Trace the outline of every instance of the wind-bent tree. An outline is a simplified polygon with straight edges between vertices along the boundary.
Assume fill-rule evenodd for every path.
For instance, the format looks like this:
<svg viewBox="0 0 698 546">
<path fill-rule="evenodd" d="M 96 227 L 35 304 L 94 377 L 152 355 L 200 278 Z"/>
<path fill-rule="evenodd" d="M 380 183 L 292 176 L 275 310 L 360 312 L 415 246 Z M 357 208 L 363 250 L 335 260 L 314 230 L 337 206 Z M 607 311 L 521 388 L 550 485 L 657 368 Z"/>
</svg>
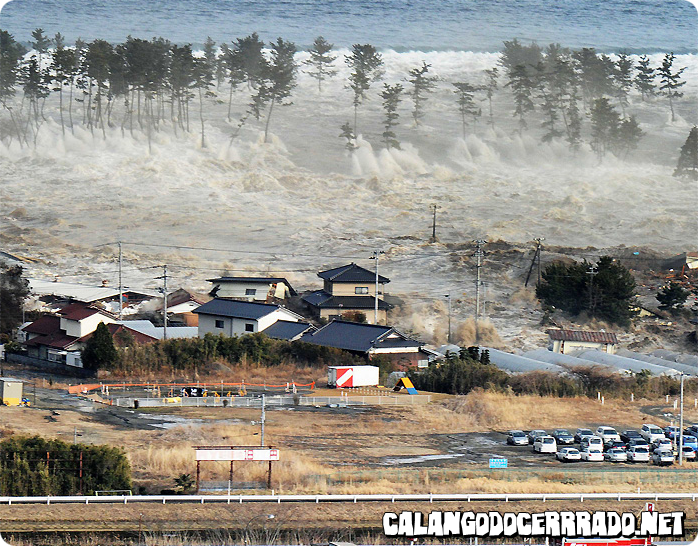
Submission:
<svg viewBox="0 0 698 546">
<path fill-rule="evenodd" d="M 372 82 L 378 81 L 382 76 L 382 68 L 383 64 L 382 55 L 376 51 L 375 47 L 369 44 L 354 44 L 350 55 L 345 56 L 345 62 L 351 70 L 349 77 L 349 85 L 353 92 L 354 96 L 353 100 L 354 112 L 354 133 L 357 134 L 357 128 L 358 108 L 365 98 Z"/>
<path fill-rule="evenodd" d="M 295 60 L 296 47 L 293 42 L 286 41 L 279 37 L 276 42 L 271 43 L 271 58 L 266 70 L 266 74 L 259 87 L 259 94 L 262 99 L 262 103 L 270 103 L 266 118 L 264 137 L 264 143 L 268 142 L 268 134 L 272 115 L 275 104 L 283 105 L 285 100 L 290 96 L 296 85 L 297 64 Z"/>
<path fill-rule="evenodd" d="M 498 87 L 498 69 L 494 67 L 490 69 L 484 71 L 486 77 L 486 82 L 484 88 L 489 107 L 489 118 L 488 122 L 493 129 L 494 127 L 493 104 L 492 99 Z"/>
<path fill-rule="evenodd" d="M 437 78 L 428 75 L 429 69 L 432 66 L 423 61 L 422 66 L 409 70 L 407 80 L 412 86 L 410 93 L 414 105 L 412 114 L 416 125 L 419 125 L 424 115 L 423 110 L 423 105 L 427 100 L 427 94 L 432 93 L 436 85 Z"/>
<path fill-rule="evenodd" d="M 15 40 L 13 36 L 6 31 L 0 29 L 0 103 L 4 109 L 8 111 L 18 139 L 21 146 L 23 141 L 22 132 L 12 106 L 11 101 L 15 95 L 15 87 L 18 82 L 20 74 L 20 60 L 26 52 L 25 48 Z M 13 139 L 10 133 L 8 143 Z M 5 135 L 0 134 L 0 138 L 4 138 Z"/>
<path fill-rule="evenodd" d="M 323 81 L 336 75 L 338 70 L 331 68 L 337 57 L 331 54 L 334 45 L 326 41 L 324 37 L 320 36 L 314 40 L 313 45 L 307 50 L 311 57 L 303 62 L 310 69 L 305 71 L 309 75 L 318 81 L 318 91 L 322 94 L 322 85 Z"/>
<path fill-rule="evenodd" d="M 385 130 L 382 134 L 387 149 L 393 148 L 400 149 L 400 143 L 397 139 L 393 129 L 398 123 L 399 116 L 397 109 L 401 100 L 401 94 L 403 91 L 403 86 L 400 84 L 389 85 L 384 83 L 384 88 L 380 95 L 383 100 L 383 106 L 385 114 L 384 121 Z"/>
<path fill-rule="evenodd" d="M 698 180 L 698 127 L 694 126 L 690 131 L 686 141 L 682 147 L 680 153 L 676 168 L 673 174 L 676 177 L 682 177 L 691 180 Z"/>
<path fill-rule="evenodd" d="M 266 68 L 266 61 L 263 54 L 264 42 L 260 40 L 256 32 L 248 36 L 234 41 L 232 51 L 237 58 L 237 62 L 240 69 L 248 83 L 248 89 L 256 88 L 259 82 L 264 76 Z"/>
<path fill-rule="evenodd" d="M 456 94 L 456 103 L 458 108 L 458 112 L 461 118 L 462 132 L 463 139 L 465 140 L 466 136 L 467 118 L 472 117 L 474 121 L 481 113 L 475 102 L 474 95 L 477 88 L 466 82 L 457 82 L 452 85 L 455 87 L 454 93 Z"/>
<path fill-rule="evenodd" d="M 670 110 L 671 110 L 672 122 L 675 121 L 675 114 L 673 101 L 683 96 L 683 92 L 677 91 L 687 82 L 681 80 L 681 74 L 685 71 L 686 67 L 673 71 L 673 64 L 676 56 L 672 53 L 665 54 L 662 64 L 657 70 L 660 80 L 660 84 L 659 88 L 661 93 L 669 98 Z"/>
<path fill-rule="evenodd" d="M 637 73 L 634 80 L 635 87 L 641 94 L 643 103 L 647 98 L 653 95 L 656 87 L 654 81 L 656 75 L 654 69 L 650 67 L 650 58 L 646 55 L 642 55 L 636 65 Z"/>
<path fill-rule="evenodd" d="M 176 102 L 177 113 L 176 117 L 180 128 L 184 131 L 189 131 L 189 103 L 192 97 L 192 89 L 196 83 L 196 62 L 189 44 L 182 46 L 173 45 L 171 51 L 170 80 L 170 84 L 172 92 L 173 102 Z"/>
<path fill-rule="evenodd" d="M 63 41 L 58 39 L 59 35 L 56 35 L 55 43 L 56 47 L 52 55 L 51 71 L 53 75 L 52 80 L 55 86 L 54 90 L 59 91 L 59 113 L 60 117 L 62 134 L 65 135 L 65 127 L 63 111 L 63 88 L 68 85 L 72 86 L 74 75 L 75 75 L 76 59 L 75 50 L 66 48 Z M 73 129 L 71 123 L 71 130 Z"/>
<path fill-rule="evenodd" d="M 531 97 L 534 87 L 533 81 L 524 65 L 517 65 L 511 70 L 509 80 L 506 86 L 511 87 L 514 98 L 515 108 L 513 115 L 514 117 L 518 116 L 519 120 L 519 132 L 522 132 L 527 126 L 525 118 L 525 114 L 530 111 L 534 110 L 534 105 Z"/>
<path fill-rule="evenodd" d="M 42 122 L 40 119 L 39 102 L 50 94 L 50 89 L 46 82 L 46 76 L 45 72 L 41 70 L 36 56 L 32 56 L 25 65 L 22 70 L 22 74 L 24 97 L 28 100 L 27 121 L 27 130 L 31 130 L 33 138 L 34 145 L 36 148 L 38 133 Z M 32 114 L 34 119 L 32 124 Z"/>
<path fill-rule="evenodd" d="M 203 101 L 204 97 L 212 97 L 216 95 L 209 89 L 212 85 L 216 67 L 209 62 L 206 58 L 201 59 L 197 58 L 194 63 L 194 86 L 197 90 L 199 98 L 199 113 L 201 128 L 201 144 L 202 148 L 206 148 L 205 131 L 205 123 L 203 111 Z"/>
<path fill-rule="evenodd" d="M 628 105 L 628 98 L 633 82 L 633 60 L 625 53 L 619 53 L 617 61 L 615 63 L 615 70 L 613 74 L 613 78 L 615 86 L 616 96 L 621 107 L 622 115 L 625 116 L 625 110 Z"/>
<path fill-rule="evenodd" d="M 110 74 L 110 70 L 111 58 L 113 54 L 113 48 L 111 44 L 104 40 L 98 39 L 88 44 L 83 62 L 86 76 L 90 79 L 90 107 L 91 109 L 92 89 L 92 85 L 96 85 L 96 94 L 94 99 L 95 105 L 95 119 L 93 120 L 91 115 L 88 115 L 89 125 L 92 130 L 95 123 L 99 123 L 102 129 L 104 138 L 106 138 L 103 111 L 103 98 L 108 88 L 107 85 Z"/>
</svg>

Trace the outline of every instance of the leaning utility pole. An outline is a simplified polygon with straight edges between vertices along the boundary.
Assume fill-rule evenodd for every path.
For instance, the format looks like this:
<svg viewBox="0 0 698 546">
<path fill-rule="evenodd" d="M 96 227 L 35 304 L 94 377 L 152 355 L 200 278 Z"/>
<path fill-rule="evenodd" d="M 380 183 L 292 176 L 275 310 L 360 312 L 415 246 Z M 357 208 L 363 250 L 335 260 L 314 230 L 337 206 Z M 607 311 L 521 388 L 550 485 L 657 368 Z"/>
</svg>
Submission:
<svg viewBox="0 0 698 546">
<path fill-rule="evenodd" d="M 536 248 L 525 282 L 525 287 L 527 287 L 534 266 L 537 261 L 538 269 L 538 281 L 537 286 L 540 286 L 541 280 L 541 243 L 545 238 L 537 238 L 533 240 L 536 242 Z"/>
<path fill-rule="evenodd" d="M 379 261 L 379 255 L 385 252 L 380 250 L 375 250 L 372 255 L 370 259 L 375 259 L 375 286 L 374 309 L 374 324 L 378 324 L 378 317 L 379 301 L 378 297 L 379 287 L 379 275 L 378 271 Z"/>
<path fill-rule="evenodd" d="M 121 241 L 118 242 L 119 254 L 118 276 L 119 278 L 119 309 L 118 316 L 120 321 L 122 320 L 123 300 L 122 270 L 122 245 Z"/>
<path fill-rule="evenodd" d="M 437 241 L 436 232 L 436 213 L 438 208 L 439 208 L 437 204 L 433 204 L 429 206 L 432 210 L 433 215 L 432 230 L 432 235 L 430 241 L 432 243 Z"/>
<path fill-rule="evenodd" d="M 448 300 L 448 330 L 447 343 L 451 345 L 451 326 L 452 310 L 451 297 L 450 293 L 443 296 Z"/>
</svg>

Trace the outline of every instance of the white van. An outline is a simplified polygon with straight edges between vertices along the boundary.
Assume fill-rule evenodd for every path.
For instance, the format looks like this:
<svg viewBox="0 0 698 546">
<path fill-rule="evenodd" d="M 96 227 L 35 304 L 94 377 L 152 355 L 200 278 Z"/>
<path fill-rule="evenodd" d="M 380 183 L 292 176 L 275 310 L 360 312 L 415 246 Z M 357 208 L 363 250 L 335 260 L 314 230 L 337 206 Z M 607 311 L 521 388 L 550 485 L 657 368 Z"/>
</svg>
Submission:
<svg viewBox="0 0 698 546">
<path fill-rule="evenodd" d="M 650 444 L 651 444 L 656 440 L 664 439 L 665 437 L 664 431 L 659 427 L 653 424 L 643 424 L 639 434 Z"/>
<path fill-rule="evenodd" d="M 543 453 L 557 453 L 557 445 L 555 439 L 551 436 L 546 435 L 544 436 L 539 436 L 534 440 L 533 449 L 534 452 Z"/>
</svg>

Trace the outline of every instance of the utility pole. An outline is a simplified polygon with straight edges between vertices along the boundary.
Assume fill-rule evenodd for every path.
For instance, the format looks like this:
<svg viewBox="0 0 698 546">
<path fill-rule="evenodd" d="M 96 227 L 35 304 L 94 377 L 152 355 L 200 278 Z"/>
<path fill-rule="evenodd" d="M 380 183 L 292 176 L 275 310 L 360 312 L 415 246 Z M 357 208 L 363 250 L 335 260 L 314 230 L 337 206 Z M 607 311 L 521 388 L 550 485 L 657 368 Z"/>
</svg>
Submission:
<svg viewBox="0 0 698 546">
<path fill-rule="evenodd" d="M 590 277 L 589 290 L 589 312 L 591 313 L 593 309 L 593 282 L 594 276 L 598 274 L 596 266 L 591 265 L 587 273 Z"/>
<path fill-rule="evenodd" d="M 432 230 L 432 235 L 430 241 L 432 243 L 437 241 L 436 232 L 436 213 L 438 208 L 441 208 L 436 204 L 431 204 L 430 207 L 432 211 L 433 215 Z"/>
<path fill-rule="evenodd" d="M 163 322 L 164 326 L 163 333 L 163 339 L 166 340 L 167 338 L 167 325 L 168 321 L 167 314 L 167 306 L 168 308 L 167 299 L 167 277 L 168 279 L 167 270 L 167 265 L 163 265 L 163 274 L 161 277 L 157 277 L 157 279 L 163 279 Z"/>
<path fill-rule="evenodd" d="M 262 394 L 261 399 L 261 446 L 264 447 L 265 445 L 265 421 L 266 417 L 265 412 L 265 394 Z"/>
<path fill-rule="evenodd" d="M 475 315 L 476 335 L 476 343 L 479 342 L 479 329 L 480 307 L 480 293 L 482 258 L 483 254 L 482 249 L 482 245 L 486 244 L 487 241 L 480 239 L 474 241 L 476 244 L 476 251 L 475 255 L 477 260 L 476 269 L 477 267 L 476 284 L 476 311 Z"/>
<path fill-rule="evenodd" d="M 120 321 L 124 318 L 122 317 L 123 303 L 123 296 L 122 273 L 122 242 L 120 241 L 118 242 L 119 254 L 118 274 L 119 288 L 119 309 L 118 316 Z"/>
<path fill-rule="evenodd" d="M 448 344 L 451 344 L 451 319 L 452 315 L 451 310 L 452 312 L 451 298 L 450 293 L 443 296 L 448 300 L 448 333 L 447 340 Z"/>
<path fill-rule="evenodd" d="M 525 282 L 525 287 L 529 286 L 528 285 L 533 268 L 537 261 L 538 271 L 538 281 L 537 286 L 540 286 L 541 280 L 541 242 L 546 239 L 542 238 L 535 238 L 534 240 L 536 243 L 536 248 Z"/>
<path fill-rule="evenodd" d="M 679 465 L 682 466 L 683 464 L 683 438 L 684 416 L 684 374 L 685 373 L 681 372 L 680 381 L 680 409 L 679 432 Z"/>
<path fill-rule="evenodd" d="M 375 259 L 375 286 L 374 309 L 374 324 L 378 324 L 378 315 L 379 301 L 378 297 L 379 287 L 379 275 L 378 271 L 379 261 L 379 255 L 385 252 L 380 250 L 375 250 L 370 258 L 371 259 Z"/>
</svg>

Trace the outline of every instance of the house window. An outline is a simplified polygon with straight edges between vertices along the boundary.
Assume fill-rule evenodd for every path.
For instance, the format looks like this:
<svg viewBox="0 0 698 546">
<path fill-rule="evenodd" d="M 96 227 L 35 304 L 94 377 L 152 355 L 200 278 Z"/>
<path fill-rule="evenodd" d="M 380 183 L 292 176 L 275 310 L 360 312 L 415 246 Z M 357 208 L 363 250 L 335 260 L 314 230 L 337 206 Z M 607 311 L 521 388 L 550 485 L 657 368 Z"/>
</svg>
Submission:
<svg viewBox="0 0 698 546">
<path fill-rule="evenodd" d="M 254 332 L 254 324 L 252 323 L 246 323 L 245 326 L 245 331 L 248 332 Z"/>
<path fill-rule="evenodd" d="M 215 327 L 219 329 L 223 329 L 224 327 L 224 320 L 215 320 Z"/>
<path fill-rule="evenodd" d="M 256 289 L 249 289 L 249 288 L 245 290 L 245 295 L 248 296 L 255 296 L 256 294 Z"/>
<path fill-rule="evenodd" d="M 369 292 L 369 291 L 368 287 L 355 287 L 355 294 L 368 294 Z"/>
</svg>

